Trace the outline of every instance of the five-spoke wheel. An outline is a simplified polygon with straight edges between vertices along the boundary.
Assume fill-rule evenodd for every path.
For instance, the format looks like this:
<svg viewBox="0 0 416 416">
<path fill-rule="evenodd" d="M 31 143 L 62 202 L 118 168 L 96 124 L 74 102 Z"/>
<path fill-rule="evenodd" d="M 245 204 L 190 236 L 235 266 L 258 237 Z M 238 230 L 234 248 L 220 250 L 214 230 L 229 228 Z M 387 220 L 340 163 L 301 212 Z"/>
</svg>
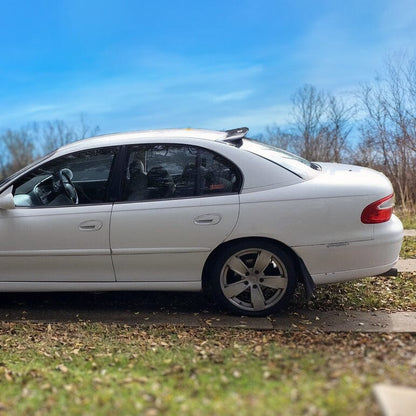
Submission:
<svg viewBox="0 0 416 416">
<path fill-rule="evenodd" d="M 224 306 L 231 311 L 242 314 L 254 316 L 266 315 L 285 305 L 293 294 L 296 284 L 296 279 L 292 259 L 285 251 L 266 241 L 260 240 L 248 240 L 236 243 L 225 249 L 217 258 L 211 273 L 211 282 L 215 297 Z"/>
</svg>

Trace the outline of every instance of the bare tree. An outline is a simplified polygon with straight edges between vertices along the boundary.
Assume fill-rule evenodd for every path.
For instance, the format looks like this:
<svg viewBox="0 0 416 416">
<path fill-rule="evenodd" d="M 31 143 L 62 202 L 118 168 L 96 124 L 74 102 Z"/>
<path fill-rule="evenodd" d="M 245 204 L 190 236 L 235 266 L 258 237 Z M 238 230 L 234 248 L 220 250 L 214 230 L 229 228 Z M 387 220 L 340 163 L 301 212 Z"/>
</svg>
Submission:
<svg viewBox="0 0 416 416">
<path fill-rule="evenodd" d="M 87 124 L 83 115 L 81 115 L 79 123 L 74 125 L 68 124 L 62 120 L 48 121 L 41 123 L 32 123 L 15 130 L 9 129 L 0 134 L 0 146 L 2 149 L 0 157 L 0 174 L 4 177 L 24 167 L 35 159 L 65 144 L 91 136 L 96 134 L 99 130 L 98 126 L 92 127 Z"/>
<path fill-rule="evenodd" d="M 352 120 L 356 113 L 356 108 L 354 104 L 347 105 L 343 100 L 334 96 L 328 96 L 327 119 L 327 132 L 324 141 L 324 148 L 326 152 L 322 160 L 326 160 L 334 162 L 340 162 L 344 159 L 346 150 L 349 150 L 348 137 L 352 129 Z"/>
<path fill-rule="evenodd" d="M 70 125 L 61 120 L 47 121 L 40 126 L 36 124 L 35 129 L 40 132 L 42 152 L 47 153 L 57 148 L 74 141 L 83 139 L 87 137 L 96 135 L 100 128 L 97 126 L 92 127 L 87 124 L 84 115 L 81 114 L 78 124 Z"/>
<path fill-rule="evenodd" d="M 361 127 L 361 149 L 365 146 L 372 149 L 372 162 L 373 166 L 383 171 L 393 183 L 398 201 L 405 207 L 413 205 L 416 200 L 416 92 L 415 88 L 416 76 L 416 61 L 407 59 L 404 55 L 396 55 L 387 61 L 383 72 L 371 85 L 362 86 L 360 95 L 361 100 L 366 116 Z M 368 160 L 360 160 L 356 157 L 357 161 L 368 165 Z"/>
<path fill-rule="evenodd" d="M 341 99 L 318 90 L 313 85 L 305 85 L 296 91 L 292 98 L 293 107 L 292 114 L 293 119 L 291 129 L 283 130 L 276 126 L 266 128 L 265 141 L 298 154 L 309 160 L 339 162 L 343 159 L 348 148 L 348 137 L 352 128 L 352 120 L 355 114 L 355 106 L 347 104 Z"/>
<path fill-rule="evenodd" d="M 291 132 L 283 130 L 283 129 L 276 125 L 272 126 L 267 126 L 265 135 L 261 139 L 274 146 L 291 152 L 298 153 L 299 145 L 299 137 Z"/>
<path fill-rule="evenodd" d="M 3 148 L 3 157 L 1 161 L 1 172 L 2 176 L 6 176 L 11 173 L 19 170 L 31 162 L 32 162 L 35 156 L 33 138 L 30 133 L 30 130 L 26 128 L 20 128 L 22 129 L 16 130 L 7 129 L 0 137 L 0 142 Z"/>
<path fill-rule="evenodd" d="M 324 128 L 323 119 L 327 109 L 327 100 L 326 96 L 323 92 L 319 91 L 312 85 L 305 85 L 296 91 L 292 98 L 293 107 L 292 114 L 294 121 L 294 129 L 300 139 L 299 142 L 300 147 L 299 150 L 302 156 L 309 160 L 319 160 L 320 158 L 322 137 L 324 132 Z"/>
</svg>

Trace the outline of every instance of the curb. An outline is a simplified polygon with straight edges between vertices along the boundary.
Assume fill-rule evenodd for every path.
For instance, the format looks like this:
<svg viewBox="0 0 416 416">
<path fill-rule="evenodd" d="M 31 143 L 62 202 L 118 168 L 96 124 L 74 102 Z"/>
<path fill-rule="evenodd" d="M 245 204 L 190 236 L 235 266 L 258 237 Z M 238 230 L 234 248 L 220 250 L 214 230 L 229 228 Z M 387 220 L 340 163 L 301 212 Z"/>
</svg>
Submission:
<svg viewBox="0 0 416 416">
<path fill-rule="evenodd" d="M 416 259 L 399 259 L 395 266 L 397 268 L 398 272 L 416 272 Z"/>
<path fill-rule="evenodd" d="M 414 410 L 416 407 L 416 389 L 402 386 L 396 386 L 384 384 L 378 384 L 373 387 L 374 394 L 384 415 L 387 416 L 408 416 L 414 414 Z"/>
<path fill-rule="evenodd" d="M 161 326 L 171 326 L 211 328 L 234 328 L 258 330 L 311 331 L 334 332 L 387 333 L 416 333 L 416 312 L 400 312 L 390 313 L 382 311 L 373 312 L 347 311 L 317 311 L 307 310 L 262 318 L 240 317 L 222 314 L 173 312 L 122 312 L 99 310 L 92 311 L 84 310 L 42 310 L 20 313 L 15 310 L 1 310 L 0 315 L 0 321 L 7 322 L 60 323 L 71 322 L 92 322 L 108 324 L 116 324 L 137 325 L 146 327 Z"/>
</svg>

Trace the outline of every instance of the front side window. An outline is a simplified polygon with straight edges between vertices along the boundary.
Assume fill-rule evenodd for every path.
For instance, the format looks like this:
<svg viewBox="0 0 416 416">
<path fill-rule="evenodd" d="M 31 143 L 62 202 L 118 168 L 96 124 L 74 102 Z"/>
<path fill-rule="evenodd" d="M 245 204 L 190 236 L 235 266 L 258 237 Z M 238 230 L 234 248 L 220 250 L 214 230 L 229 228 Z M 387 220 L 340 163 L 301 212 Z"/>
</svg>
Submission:
<svg viewBox="0 0 416 416">
<path fill-rule="evenodd" d="M 117 148 L 104 148 L 87 150 L 66 155 L 45 163 L 27 173 L 14 184 L 13 191 L 15 205 L 28 207 L 73 205 L 82 204 L 94 204 L 106 202 L 107 198 L 107 191 L 110 173 L 117 150 Z"/>
<path fill-rule="evenodd" d="M 125 181 L 126 183 L 124 195 L 125 200 L 134 201 L 214 195 L 239 192 L 241 185 L 241 174 L 234 164 L 223 157 L 206 149 L 193 146 L 183 145 L 155 144 L 157 145 L 140 145 L 130 147 Z"/>
</svg>

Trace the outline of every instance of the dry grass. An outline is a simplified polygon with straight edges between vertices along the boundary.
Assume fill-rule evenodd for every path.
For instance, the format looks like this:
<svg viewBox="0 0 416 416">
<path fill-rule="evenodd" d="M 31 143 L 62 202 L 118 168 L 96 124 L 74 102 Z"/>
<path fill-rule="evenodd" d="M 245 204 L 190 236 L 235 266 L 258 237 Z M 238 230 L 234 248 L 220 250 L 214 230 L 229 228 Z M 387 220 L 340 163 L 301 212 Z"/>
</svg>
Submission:
<svg viewBox="0 0 416 416">
<path fill-rule="evenodd" d="M 395 210 L 395 214 L 399 217 L 402 222 L 405 229 L 416 229 L 416 209 L 414 208 L 410 208 L 396 207 Z"/>
<path fill-rule="evenodd" d="M 109 324 L 37 324 L 29 323 L 0 323 L 0 415 L 91 415 L 140 414 L 146 416 L 169 415 L 254 415 L 348 415 L 366 416 L 379 414 L 372 393 L 372 386 L 379 382 L 405 384 L 416 387 L 415 337 L 404 334 L 330 334 L 308 331 L 301 332 L 232 330 L 207 328 L 189 329 L 172 326 L 160 328 L 146 328 Z"/>
</svg>

